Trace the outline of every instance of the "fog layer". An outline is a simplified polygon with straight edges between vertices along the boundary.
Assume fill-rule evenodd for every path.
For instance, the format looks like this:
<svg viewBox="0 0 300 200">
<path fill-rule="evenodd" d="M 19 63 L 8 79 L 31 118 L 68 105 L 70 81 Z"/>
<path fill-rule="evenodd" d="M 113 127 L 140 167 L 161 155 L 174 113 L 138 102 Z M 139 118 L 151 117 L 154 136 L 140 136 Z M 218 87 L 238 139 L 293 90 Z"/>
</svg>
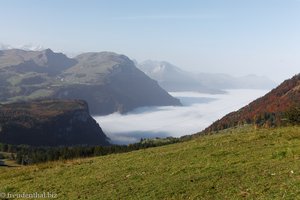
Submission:
<svg viewBox="0 0 300 200">
<path fill-rule="evenodd" d="M 121 144 L 125 144 L 137 142 L 142 138 L 165 137 L 172 136 L 177 137 L 198 132 L 209 126 L 213 122 L 228 113 L 236 110 L 246 105 L 252 101 L 268 92 L 267 90 L 244 90 L 228 90 L 226 94 L 216 94 L 218 95 L 205 94 L 194 92 L 179 92 L 169 93 L 173 96 L 180 99 L 184 106 L 180 107 L 169 106 L 161 107 L 145 107 L 137 109 L 124 115 L 118 113 L 114 113 L 106 116 L 96 116 L 94 117 L 100 125 L 107 136 L 111 138 L 112 143 Z"/>
</svg>

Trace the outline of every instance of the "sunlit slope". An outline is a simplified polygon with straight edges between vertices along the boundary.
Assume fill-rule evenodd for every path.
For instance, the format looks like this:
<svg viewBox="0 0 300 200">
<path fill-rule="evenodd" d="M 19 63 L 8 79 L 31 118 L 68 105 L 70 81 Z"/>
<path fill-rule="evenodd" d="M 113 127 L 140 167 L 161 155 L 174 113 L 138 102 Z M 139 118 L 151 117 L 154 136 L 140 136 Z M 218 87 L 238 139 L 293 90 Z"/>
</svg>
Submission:
<svg viewBox="0 0 300 200">
<path fill-rule="evenodd" d="M 236 126 L 240 124 L 254 124 L 257 126 L 264 126 L 271 127 L 282 124 L 287 120 L 287 113 L 300 107 L 300 73 L 291 78 L 286 80 L 277 87 L 265 95 L 253 101 L 249 104 L 245 106 L 237 111 L 231 112 L 215 122 L 207 128 L 206 128 L 204 132 L 207 132 L 225 129 L 227 128 Z M 293 123 L 299 120 L 295 120 L 297 119 L 289 120 L 288 121 Z"/>
<path fill-rule="evenodd" d="M 15 193 L 26 192 L 38 192 L 49 191 L 58 194 L 58 199 L 187 199 L 239 199 L 245 197 L 252 199 L 297 199 L 300 195 L 300 127 L 290 127 L 271 129 L 261 129 L 255 130 L 249 127 L 230 129 L 219 134 L 200 137 L 190 141 L 161 147 L 148 149 L 124 154 L 111 155 L 102 157 L 62 162 L 48 163 L 34 166 L 15 168 L 0 168 L 0 191 Z"/>
</svg>

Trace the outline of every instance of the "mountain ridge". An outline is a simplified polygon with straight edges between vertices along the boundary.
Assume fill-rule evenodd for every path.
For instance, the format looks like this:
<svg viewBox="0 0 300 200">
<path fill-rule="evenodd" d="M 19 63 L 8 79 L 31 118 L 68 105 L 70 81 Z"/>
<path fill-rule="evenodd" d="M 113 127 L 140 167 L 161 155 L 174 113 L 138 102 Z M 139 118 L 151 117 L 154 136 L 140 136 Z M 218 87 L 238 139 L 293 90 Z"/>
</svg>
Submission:
<svg viewBox="0 0 300 200">
<path fill-rule="evenodd" d="M 278 86 L 262 97 L 259 98 L 247 105 L 237 111 L 232 112 L 228 114 L 222 118 L 218 120 L 204 130 L 205 133 L 224 129 L 235 126 L 241 124 L 249 124 L 253 123 L 259 126 L 274 126 L 283 123 L 284 117 L 285 119 L 285 114 L 295 107 L 300 106 L 300 74 L 298 74 L 289 79 L 286 80 Z"/>
<path fill-rule="evenodd" d="M 157 80 L 161 87 L 165 89 L 170 92 L 183 91 L 195 91 L 207 93 L 224 93 L 228 89 L 268 89 L 274 87 L 275 83 L 266 77 L 253 75 L 248 75 L 240 77 L 235 77 L 227 74 L 217 73 L 197 73 L 185 71 L 174 65 L 168 62 L 164 61 L 159 61 L 147 60 L 136 65 L 149 76 L 155 80 Z"/>
<path fill-rule="evenodd" d="M 125 113 L 138 107 L 147 106 L 167 106 L 172 105 L 177 106 L 181 105 L 180 101 L 174 98 L 161 88 L 155 81 L 151 79 L 138 69 L 133 62 L 126 56 L 111 52 L 93 52 L 80 54 L 74 58 L 69 58 L 61 53 L 55 53 L 49 49 L 41 51 L 29 51 L 12 49 L 0 51 L 0 83 L 0 102 L 5 103 L 28 100 L 51 98 L 74 99 L 82 99 L 88 102 L 92 114 L 97 115 L 103 115 L 115 112 Z"/>
</svg>

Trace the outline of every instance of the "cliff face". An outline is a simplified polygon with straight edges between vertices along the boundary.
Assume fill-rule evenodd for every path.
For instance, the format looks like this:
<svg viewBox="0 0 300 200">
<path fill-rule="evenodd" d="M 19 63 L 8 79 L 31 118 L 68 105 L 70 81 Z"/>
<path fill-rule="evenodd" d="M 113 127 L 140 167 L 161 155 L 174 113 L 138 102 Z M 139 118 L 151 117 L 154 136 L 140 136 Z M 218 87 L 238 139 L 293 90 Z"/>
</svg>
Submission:
<svg viewBox="0 0 300 200">
<path fill-rule="evenodd" d="M 76 100 L 43 100 L 41 101 L 7 104 L 0 106 L 0 142 L 10 144 L 24 144 L 36 146 L 49 146 L 72 145 L 109 145 L 108 139 L 94 119 L 89 114 L 87 105 L 84 101 Z"/>
</svg>

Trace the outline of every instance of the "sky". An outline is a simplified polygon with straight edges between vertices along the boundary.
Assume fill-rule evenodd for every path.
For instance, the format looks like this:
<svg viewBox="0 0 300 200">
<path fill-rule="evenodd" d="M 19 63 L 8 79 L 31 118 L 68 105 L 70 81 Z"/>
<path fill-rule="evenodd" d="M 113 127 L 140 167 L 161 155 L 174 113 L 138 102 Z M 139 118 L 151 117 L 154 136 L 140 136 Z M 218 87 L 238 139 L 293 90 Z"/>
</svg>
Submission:
<svg viewBox="0 0 300 200">
<path fill-rule="evenodd" d="M 111 51 L 126 55 L 138 61 L 150 59 L 168 61 L 188 71 L 220 73 L 228 73 L 236 76 L 250 74 L 265 75 L 274 80 L 280 82 L 300 72 L 300 0 L 147 0 L 33 0 L 0 0 L 0 43 L 18 46 L 26 44 L 41 45 L 46 48 L 70 54 L 94 51 Z"/>
</svg>

